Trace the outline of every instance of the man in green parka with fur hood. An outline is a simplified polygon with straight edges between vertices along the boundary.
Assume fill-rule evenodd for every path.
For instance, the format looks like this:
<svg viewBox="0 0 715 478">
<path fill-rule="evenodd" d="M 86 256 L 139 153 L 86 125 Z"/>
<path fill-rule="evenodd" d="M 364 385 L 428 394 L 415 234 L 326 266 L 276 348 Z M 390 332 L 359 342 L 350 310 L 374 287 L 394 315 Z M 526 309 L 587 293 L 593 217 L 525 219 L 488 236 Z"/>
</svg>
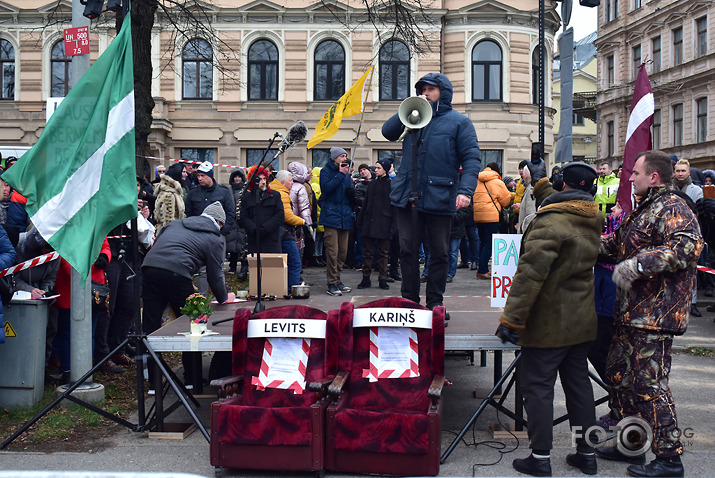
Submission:
<svg viewBox="0 0 715 478">
<path fill-rule="evenodd" d="M 589 192 L 598 173 L 586 163 L 573 162 L 563 168 L 564 191 L 555 192 L 546 178 L 540 179 L 533 174 L 534 194 L 541 202 L 541 207 L 523 235 L 519 261 L 497 333 L 502 339 L 522 346 L 520 375 L 529 425 L 528 430 L 532 453 L 527 458 L 514 460 L 513 466 L 519 472 L 536 476 L 551 476 L 550 453 L 553 437 L 552 431 L 554 386 L 557 372 L 561 379 L 572 428 L 579 426 L 582 433 L 595 423 L 595 409 L 587 362 L 589 343 L 596 338 L 597 318 L 595 310 L 593 269 L 598 256 L 603 217 Z M 567 456 L 567 463 L 588 474 L 596 474 L 597 467 L 594 451 L 583 438 L 577 440 L 577 453 Z"/>
</svg>

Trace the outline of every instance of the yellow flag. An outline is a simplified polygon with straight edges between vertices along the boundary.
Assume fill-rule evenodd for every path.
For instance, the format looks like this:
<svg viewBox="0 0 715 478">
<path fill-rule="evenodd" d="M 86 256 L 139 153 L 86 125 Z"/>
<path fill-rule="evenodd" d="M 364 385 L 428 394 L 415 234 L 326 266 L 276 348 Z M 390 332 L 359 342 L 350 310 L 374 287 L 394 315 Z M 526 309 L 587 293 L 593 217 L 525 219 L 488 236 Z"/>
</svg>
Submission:
<svg viewBox="0 0 715 478">
<path fill-rule="evenodd" d="M 352 87 L 324 114 L 316 128 L 315 133 L 309 141 L 307 147 L 309 149 L 326 139 L 332 136 L 338 131 L 342 118 L 350 117 L 362 112 L 362 93 L 365 81 L 374 66 L 371 66 Z"/>
</svg>

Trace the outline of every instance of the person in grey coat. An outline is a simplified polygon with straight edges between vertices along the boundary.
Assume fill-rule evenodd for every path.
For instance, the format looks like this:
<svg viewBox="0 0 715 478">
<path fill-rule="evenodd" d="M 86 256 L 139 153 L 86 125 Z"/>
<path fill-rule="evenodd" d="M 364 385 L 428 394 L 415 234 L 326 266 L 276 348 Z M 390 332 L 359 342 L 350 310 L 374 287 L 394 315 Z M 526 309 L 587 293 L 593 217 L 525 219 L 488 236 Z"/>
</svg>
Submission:
<svg viewBox="0 0 715 478">
<path fill-rule="evenodd" d="M 173 221 L 164 228 L 145 257 L 142 267 L 143 328 L 146 333 L 150 333 L 159 328 L 163 311 L 168 303 L 178 318 L 181 314 L 180 309 L 184 306 L 186 298 L 195 292 L 192 279 L 202 265 L 206 267 L 208 281 L 217 301 L 221 303 L 226 302 L 229 297 L 226 290 L 223 269 L 223 247 L 219 232 L 226 219 L 221 203 L 215 202 L 207 207 L 201 215 Z"/>
</svg>

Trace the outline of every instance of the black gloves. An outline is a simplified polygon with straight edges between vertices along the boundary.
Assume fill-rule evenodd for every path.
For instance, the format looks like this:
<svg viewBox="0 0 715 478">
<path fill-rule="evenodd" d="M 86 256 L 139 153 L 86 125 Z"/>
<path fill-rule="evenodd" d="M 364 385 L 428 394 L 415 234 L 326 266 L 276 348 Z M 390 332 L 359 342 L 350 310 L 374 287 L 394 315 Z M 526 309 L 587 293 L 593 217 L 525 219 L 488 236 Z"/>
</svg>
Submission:
<svg viewBox="0 0 715 478">
<path fill-rule="evenodd" d="M 530 185 L 535 186 L 538 181 L 546 177 L 546 166 L 543 160 L 540 159 L 536 161 L 530 161 L 527 166 L 531 175 L 532 180 Z"/>
<path fill-rule="evenodd" d="M 509 328 L 502 324 L 500 324 L 495 334 L 500 338 L 501 338 L 503 343 L 510 343 L 515 344 L 519 341 L 520 337 L 514 330 Z"/>
<path fill-rule="evenodd" d="M 104 269 L 107 265 L 109 261 L 108 257 L 103 253 L 100 253 L 97 260 L 95 261 L 94 266 L 100 269 Z"/>
</svg>

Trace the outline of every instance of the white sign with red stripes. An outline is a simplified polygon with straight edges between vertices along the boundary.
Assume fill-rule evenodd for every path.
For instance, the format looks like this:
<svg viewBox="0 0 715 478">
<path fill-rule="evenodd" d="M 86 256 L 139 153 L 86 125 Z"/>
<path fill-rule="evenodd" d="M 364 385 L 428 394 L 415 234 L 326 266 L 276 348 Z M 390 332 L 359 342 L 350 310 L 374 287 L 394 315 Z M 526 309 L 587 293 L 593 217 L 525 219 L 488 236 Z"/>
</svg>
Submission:
<svg viewBox="0 0 715 478">
<path fill-rule="evenodd" d="M 248 321 L 247 334 L 247 338 L 276 337 L 324 338 L 326 335 L 326 320 L 321 320 L 290 318 L 279 318 L 277 319 L 253 319 Z"/>
<path fill-rule="evenodd" d="M 306 383 L 305 377 L 307 368 L 308 355 L 310 350 L 310 339 L 298 338 L 282 338 L 274 337 L 265 339 L 262 361 L 258 377 L 253 376 L 251 383 L 256 386 L 259 391 L 267 388 L 290 389 L 296 394 L 302 394 L 305 389 Z"/>
<path fill-rule="evenodd" d="M 411 328 L 381 327 L 371 327 L 370 332 L 370 362 L 369 369 L 363 369 L 363 378 L 367 378 L 371 383 L 380 379 L 397 378 L 408 378 L 419 377 L 418 337 L 416 331 Z"/>
<path fill-rule="evenodd" d="M 411 327 L 428 329 L 432 328 L 432 310 L 393 308 L 355 308 L 353 316 L 353 327 Z"/>
</svg>

